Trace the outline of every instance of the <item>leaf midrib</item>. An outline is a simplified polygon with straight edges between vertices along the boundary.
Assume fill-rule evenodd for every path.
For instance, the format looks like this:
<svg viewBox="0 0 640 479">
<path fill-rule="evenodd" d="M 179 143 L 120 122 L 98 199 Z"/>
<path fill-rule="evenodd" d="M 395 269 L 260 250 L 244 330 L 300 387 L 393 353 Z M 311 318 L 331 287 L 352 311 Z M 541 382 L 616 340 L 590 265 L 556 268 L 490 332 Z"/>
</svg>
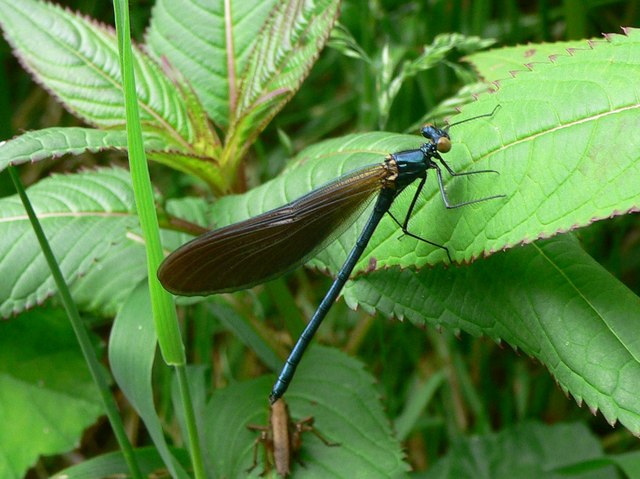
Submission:
<svg viewBox="0 0 640 479">
<path fill-rule="evenodd" d="M 587 117 L 561 124 L 554 127 L 545 129 L 542 131 L 523 137 L 511 142 L 504 144 L 499 148 L 484 155 L 485 158 L 509 149 L 526 142 L 533 141 L 546 135 L 552 134 L 577 125 L 608 117 L 608 116 L 635 109 L 640 108 L 640 103 L 635 104 L 615 109 L 595 115 L 591 115 Z"/>
<path fill-rule="evenodd" d="M 38 213 L 38 218 L 39 220 L 55 218 L 74 218 L 83 217 L 88 218 L 95 217 L 99 218 L 122 217 L 136 217 L 135 213 L 127 212 L 52 212 L 48 213 Z M 24 214 L 22 215 L 18 215 L 0 218 L 0 223 L 9 223 L 21 221 L 29 221 L 28 215 Z"/>
</svg>

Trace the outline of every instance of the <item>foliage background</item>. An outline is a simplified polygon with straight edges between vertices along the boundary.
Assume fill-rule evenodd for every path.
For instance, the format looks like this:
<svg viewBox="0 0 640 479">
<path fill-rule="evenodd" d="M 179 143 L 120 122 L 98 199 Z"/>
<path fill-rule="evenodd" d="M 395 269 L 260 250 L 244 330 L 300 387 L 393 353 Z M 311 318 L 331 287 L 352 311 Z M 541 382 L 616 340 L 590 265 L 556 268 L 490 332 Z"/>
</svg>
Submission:
<svg viewBox="0 0 640 479">
<path fill-rule="evenodd" d="M 453 387 L 439 390 L 437 399 L 423 417 L 420 432 L 409 435 L 405 442 L 408 460 L 418 470 L 424 470 L 446 451 L 456 448 L 450 437 L 501 431 L 532 417 L 549 423 L 576 421 L 588 426 L 608 452 L 623 452 L 637 447 L 637 441 L 622 429 L 612 429 L 603 418 L 578 407 L 559 390 L 545 368 L 492 342 L 428 328 L 418 335 L 413 324 L 393 322 L 349 310 L 342 301 L 338 303 L 320 334 L 323 341 L 358 354 L 379 381 L 389 417 L 398 419 L 405 412 L 408 397 L 437 371 L 445 371 Z M 388 2 L 346 1 L 343 6 L 340 20 L 369 55 L 378 54 L 384 41 L 408 51 L 432 40 L 437 34 L 454 31 L 497 39 L 500 45 L 599 37 L 601 32 L 618 32 L 621 25 L 638 26 L 640 3 L 635 1 L 445 2 Z M 316 141 L 353 132 L 380 129 L 375 109 L 376 93 L 373 76 L 366 64 L 327 48 L 297 95 L 269 126 L 250 153 L 238 191 L 247 190 L 271 178 L 284 168 L 286 159 Z M 4 73 L 0 77 L 0 137 L 11 138 L 21 131 L 80 123 L 30 80 L 3 42 L 0 51 Z M 640 295 L 640 232 L 637 216 L 627 215 L 580 230 L 579 237 L 586 250 L 633 291 Z M 207 324 L 206 310 L 188 319 L 191 360 L 195 363 L 213 358 L 212 382 L 220 385 L 233 378 L 254 376 L 261 369 L 254 357 L 246 358 L 244 349 L 221 326 Z M 405 83 L 395 101 L 384 129 L 402 132 L 459 90 L 462 81 L 453 69 L 441 65 Z M 121 154 L 106 153 L 65 157 L 20 169 L 26 183 L 34 183 L 53 172 L 68 172 L 96 165 L 126 164 Z M 297 271 L 287 278 L 286 285 L 294 291 L 297 307 L 308 316 L 329 284 L 329 279 L 311 271 Z M 179 197 L 188 192 L 204 192 L 203 187 L 180 174 L 152 164 L 154 183 L 169 196 Z M 65 4 L 105 23 L 114 23 L 110 2 L 70 1 Z M 245 294 L 257 296 L 257 315 L 269 320 L 279 316 L 277 293 L 268 288 Z M 107 430 L 97 427 L 87 432 L 82 453 L 92 455 L 109 448 L 110 441 Z M 153 2 L 132 3 L 133 34 L 141 40 Z M 0 194 L 14 194 L 6 173 L 0 174 Z M 452 111 L 435 110 L 437 119 Z M 105 319 L 93 318 L 100 325 Z"/>
</svg>

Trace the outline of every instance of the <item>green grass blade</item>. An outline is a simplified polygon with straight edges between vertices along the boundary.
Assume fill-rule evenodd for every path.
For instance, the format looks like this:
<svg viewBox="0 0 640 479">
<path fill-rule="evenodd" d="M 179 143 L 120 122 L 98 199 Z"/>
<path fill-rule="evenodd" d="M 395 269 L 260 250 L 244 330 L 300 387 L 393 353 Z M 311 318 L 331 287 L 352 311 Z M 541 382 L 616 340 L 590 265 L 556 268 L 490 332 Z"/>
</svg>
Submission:
<svg viewBox="0 0 640 479">
<path fill-rule="evenodd" d="M 159 345 L 165 361 L 169 364 L 176 366 L 176 372 L 181 388 L 184 410 L 189 436 L 190 451 L 196 478 L 205 478 L 198 435 L 188 386 L 185 376 L 185 355 L 172 298 L 161 286 L 156 276 L 156 272 L 163 258 L 159 232 L 159 226 L 154 205 L 152 190 L 143 144 L 133 67 L 128 8 L 128 2 L 124 0 L 114 0 L 114 7 L 125 100 L 130 166 L 137 209 L 146 245 L 149 285 L 153 314 Z"/>
</svg>

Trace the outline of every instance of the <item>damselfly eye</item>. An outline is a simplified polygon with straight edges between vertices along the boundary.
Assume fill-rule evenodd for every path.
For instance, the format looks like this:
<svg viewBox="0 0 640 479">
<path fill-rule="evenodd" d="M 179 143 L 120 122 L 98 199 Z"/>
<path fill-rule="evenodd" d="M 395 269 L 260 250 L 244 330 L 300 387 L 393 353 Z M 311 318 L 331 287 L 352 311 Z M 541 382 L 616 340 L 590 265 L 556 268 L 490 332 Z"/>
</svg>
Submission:
<svg viewBox="0 0 640 479">
<path fill-rule="evenodd" d="M 451 142 L 449 138 L 444 136 L 442 136 L 438 139 L 437 144 L 437 150 L 442 153 L 446 153 L 450 151 L 451 149 Z"/>
</svg>

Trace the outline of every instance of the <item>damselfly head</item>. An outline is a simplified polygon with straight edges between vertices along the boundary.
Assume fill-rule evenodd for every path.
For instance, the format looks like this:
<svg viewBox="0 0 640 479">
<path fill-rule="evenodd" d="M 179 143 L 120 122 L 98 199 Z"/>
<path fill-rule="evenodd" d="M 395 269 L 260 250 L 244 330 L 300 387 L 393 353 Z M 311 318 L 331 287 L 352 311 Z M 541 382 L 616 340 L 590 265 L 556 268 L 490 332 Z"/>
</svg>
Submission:
<svg viewBox="0 0 640 479">
<path fill-rule="evenodd" d="M 451 147 L 451 141 L 448 132 L 444 129 L 439 128 L 434 125 L 429 123 L 424 125 L 421 130 L 421 134 L 427 139 L 431 141 L 431 143 L 435 144 L 437 151 L 441 153 L 446 153 L 450 151 Z"/>
</svg>

